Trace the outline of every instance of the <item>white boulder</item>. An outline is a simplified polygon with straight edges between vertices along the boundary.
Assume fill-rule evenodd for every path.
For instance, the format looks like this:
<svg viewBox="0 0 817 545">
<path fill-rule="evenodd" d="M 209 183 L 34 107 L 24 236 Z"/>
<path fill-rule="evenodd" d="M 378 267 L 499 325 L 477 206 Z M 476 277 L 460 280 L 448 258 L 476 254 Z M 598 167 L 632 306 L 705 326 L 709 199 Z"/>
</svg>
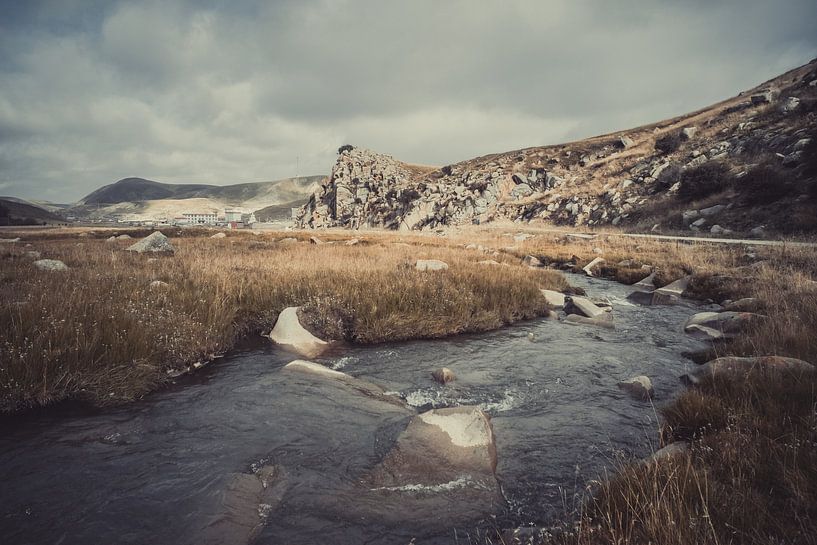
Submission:
<svg viewBox="0 0 817 545">
<path fill-rule="evenodd" d="M 417 260 L 415 264 L 416 270 L 423 271 L 435 271 L 446 270 L 449 268 L 448 264 L 442 261 L 434 259 L 428 260 Z"/>
<path fill-rule="evenodd" d="M 147 253 L 171 255 L 175 253 L 175 249 L 169 241 L 167 237 L 159 231 L 155 231 L 155 232 L 127 248 L 126 250 L 138 253 Z"/>
<path fill-rule="evenodd" d="M 65 263 L 59 260 L 47 259 L 41 259 L 33 262 L 34 266 L 41 270 L 48 271 L 66 271 L 69 269 L 65 264 Z"/>
<path fill-rule="evenodd" d="M 328 346 L 327 342 L 318 338 L 308 331 L 301 325 L 297 315 L 299 307 L 287 307 L 279 315 L 274 327 L 269 335 L 271 340 L 292 350 L 299 354 L 311 357 L 320 353 Z"/>
</svg>

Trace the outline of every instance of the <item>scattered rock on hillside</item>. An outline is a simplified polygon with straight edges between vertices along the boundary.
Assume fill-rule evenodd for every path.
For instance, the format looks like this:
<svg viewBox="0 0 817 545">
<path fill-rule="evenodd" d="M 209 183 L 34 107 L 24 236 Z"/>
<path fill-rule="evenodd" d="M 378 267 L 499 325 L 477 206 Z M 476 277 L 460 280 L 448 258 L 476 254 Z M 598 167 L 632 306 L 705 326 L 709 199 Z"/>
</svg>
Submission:
<svg viewBox="0 0 817 545">
<path fill-rule="evenodd" d="M 0 238 L 0 243 L 8 243 L 13 244 L 21 241 L 20 237 L 15 237 L 17 238 L 10 239 L 6 239 Z"/>
<path fill-rule="evenodd" d="M 154 280 L 150 282 L 148 286 L 150 290 L 155 291 L 163 290 L 169 287 L 169 284 L 163 281 L 159 280 Z"/>
<path fill-rule="evenodd" d="M 222 232 L 220 232 L 215 234 L 210 237 L 212 239 L 218 239 L 225 238 L 226 236 L 226 234 Z"/>
<path fill-rule="evenodd" d="M 358 245 L 360 242 L 360 240 L 356 238 L 354 238 L 345 242 L 346 247 L 347 246 L 351 246 Z"/>
<path fill-rule="evenodd" d="M 65 263 L 59 260 L 47 259 L 41 259 L 33 262 L 34 266 L 41 270 L 48 271 L 67 271 L 69 268 L 65 264 Z"/>
<path fill-rule="evenodd" d="M 523 258 L 522 263 L 525 266 L 538 268 L 544 266 L 542 262 L 536 257 L 531 255 L 528 255 Z"/>
<path fill-rule="evenodd" d="M 114 243 L 118 240 L 116 236 L 111 236 L 104 241 L 107 243 Z"/>
<path fill-rule="evenodd" d="M 477 262 L 477 264 L 483 265 L 496 266 L 501 265 L 500 263 L 494 260 L 490 259 L 488 260 L 482 260 Z"/>
<path fill-rule="evenodd" d="M 641 375 L 632 378 L 628 380 L 619 382 L 617 386 L 624 391 L 636 399 L 646 401 L 652 398 L 654 394 L 654 390 L 650 379 L 646 376 Z"/>
<path fill-rule="evenodd" d="M 116 237 L 119 240 L 130 240 L 132 237 L 130 235 L 126 234 L 122 234 Z"/>
<path fill-rule="evenodd" d="M 297 353 L 310 357 L 317 355 L 323 351 L 329 344 L 325 341 L 318 338 L 304 328 L 301 324 L 298 317 L 298 311 L 300 307 L 287 307 L 279 315 L 274 327 L 270 333 L 269 336 L 273 341 L 290 349 Z"/>
<path fill-rule="evenodd" d="M 298 239 L 293 237 L 286 237 L 277 241 L 277 243 L 282 244 L 291 244 L 298 243 Z"/>
<path fill-rule="evenodd" d="M 315 236 L 311 236 L 309 240 L 311 244 L 317 245 L 321 245 L 325 243 L 324 241 Z"/>
<path fill-rule="evenodd" d="M 421 271 L 437 271 L 446 270 L 449 268 L 448 264 L 440 260 L 431 259 L 429 260 L 417 260 L 415 265 L 416 270 Z"/>
<path fill-rule="evenodd" d="M 155 232 L 127 248 L 126 250 L 141 254 L 145 253 L 171 255 L 175 254 L 175 249 L 169 241 L 167 237 L 159 231 L 155 231 Z"/>
<path fill-rule="evenodd" d="M 764 357 L 721 357 L 707 363 L 680 377 L 682 382 L 689 386 L 697 384 L 707 377 L 722 375 L 738 378 L 746 375 L 753 371 L 766 372 L 810 372 L 816 369 L 811 363 L 799 359 L 776 356 L 766 356 Z"/>
<path fill-rule="evenodd" d="M 435 381 L 443 385 L 455 380 L 455 374 L 449 369 L 445 367 L 432 371 L 431 374 Z"/>
</svg>

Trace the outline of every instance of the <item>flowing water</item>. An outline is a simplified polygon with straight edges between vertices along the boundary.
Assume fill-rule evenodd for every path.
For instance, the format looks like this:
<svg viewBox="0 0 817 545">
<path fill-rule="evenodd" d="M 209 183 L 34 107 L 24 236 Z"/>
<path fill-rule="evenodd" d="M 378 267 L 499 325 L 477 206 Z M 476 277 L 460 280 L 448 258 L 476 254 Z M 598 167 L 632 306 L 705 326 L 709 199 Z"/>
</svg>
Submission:
<svg viewBox="0 0 817 545">
<path fill-rule="evenodd" d="M 616 330 L 544 320 L 532 321 L 490 333 L 435 340 L 350 348 L 319 361 L 351 375 L 379 384 L 421 411 L 434 407 L 478 405 L 490 414 L 497 445 L 497 475 L 506 501 L 492 505 L 470 506 L 462 493 L 468 482 L 453 481 L 438 487 L 406 489 L 396 499 L 381 501 L 361 492 L 360 477 L 384 456 L 411 415 L 323 378 L 279 370 L 294 357 L 263 339 L 253 339 L 214 364 L 135 404 L 102 412 L 61 409 L 2 423 L 0 436 L 0 542 L 9 544 L 204 543 L 209 525 L 223 510 L 224 496 L 236 474 L 248 474 L 269 463 L 280 469 L 281 502 L 270 508 L 257 544 L 336 543 L 467 543 L 475 530 L 553 523 L 579 506 L 588 482 L 603 475 L 619 456 L 644 456 L 657 446 L 657 418 L 652 404 L 631 398 L 616 387 L 616 382 L 644 373 L 653 379 L 656 406 L 668 401 L 681 389 L 677 377 L 692 365 L 679 354 L 703 346 L 682 334 L 682 323 L 695 309 L 690 305 L 646 307 L 628 305 L 625 298 L 631 288 L 610 282 L 574 276 L 570 281 L 586 288 L 590 296 L 610 298 L 614 307 Z M 429 371 L 442 365 L 454 370 L 458 379 L 445 387 L 432 382 Z M 413 500 L 415 496 L 433 497 L 433 511 Z"/>
</svg>

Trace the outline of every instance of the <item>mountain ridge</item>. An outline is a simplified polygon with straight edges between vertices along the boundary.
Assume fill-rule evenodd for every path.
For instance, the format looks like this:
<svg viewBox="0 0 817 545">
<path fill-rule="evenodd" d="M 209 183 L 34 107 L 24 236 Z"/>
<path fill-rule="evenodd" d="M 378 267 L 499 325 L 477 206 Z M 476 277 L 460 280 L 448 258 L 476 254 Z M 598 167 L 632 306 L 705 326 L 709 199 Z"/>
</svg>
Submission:
<svg viewBox="0 0 817 545">
<path fill-rule="evenodd" d="M 762 229 L 772 232 L 817 232 L 815 198 L 811 198 L 815 175 L 808 174 L 817 126 L 817 64 L 814 60 L 733 97 L 673 118 L 568 143 L 526 148 L 481 156 L 435 169 L 411 172 L 393 157 L 357 147 L 340 153 L 331 174 L 298 213 L 297 224 L 303 227 L 378 227 L 392 229 L 432 229 L 504 219 L 562 225 L 583 226 L 626 225 L 634 230 L 687 231 L 708 231 L 715 234 Z"/>
</svg>

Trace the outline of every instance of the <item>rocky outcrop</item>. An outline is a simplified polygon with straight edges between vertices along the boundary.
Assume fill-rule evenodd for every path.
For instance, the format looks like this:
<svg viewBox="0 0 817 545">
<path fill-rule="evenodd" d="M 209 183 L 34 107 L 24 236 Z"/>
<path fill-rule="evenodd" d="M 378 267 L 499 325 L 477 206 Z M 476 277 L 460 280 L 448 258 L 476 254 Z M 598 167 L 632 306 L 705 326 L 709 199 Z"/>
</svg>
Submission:
<svg viewBox="0 0 817 545">
<path fill-rule="evenodd" d="M 273 328 L 269 335 L 270 339 L 278 344 L 283 345 L 293 351 L 304 356 L 312 357 L 321 353 L 328 346 L 327 342 L 318 338 L 304 328 L 301 324 L 298 317 L 298 311 L 299 307 L 287 307 L 279 315 Z"/>
<path fill-rule="evenodd" d="M 815 66 L 811 63 L 777 78 L 774 88 L 785 98 L 785 107 L 780 108 L 772 101 L 747 99 L 756 96 L 769 97 L 768 85 L 689 115 L 621 132 L 555 146 L 535 147 L 480 157 L 439 168 L 410 165 L 360 147 L 341 152 L 331 174 L 294 217 L 300 227 L 380 227 L 390 229 L 430 229 L 502 220 L 578 226 L 622 225 L 641 221 L 652 213 L 654 221 L 674 221 L 673 227 L 728 234 L 741 219 L 741 211 L 732 202 L 680 213 L 689 205 L 680 196 L 682 173 L 709 163 L 725 165 L 730 175 L 741 176 L 758 161 L 758 150 L 778 161 L 783 168 L 796 170 L 804 164 L 802 142 L 817 124 L 802 105 L 817 100 L 817 89 L 808 85 L 817 74 Z M 680 211 L 669 218 L 650 210 L 657 201 L 667 201 Z M 679 144 L 667 150 L 657 143 L 667 137 Z M 800 205 L 793 194 L 791 205 L 805 210 L 806 204 Z"/>
<path fill-rule="evenodd" d="M 164 255 L 174 255 L 175 249 L 165 235 L 159 231 L 155 232 L 127 248 L 127 251 L 135 252 L 140 254 L 145 253 Z"/>
<path fill-rule="evenodd" d="M 308 201 L 296 215 L 296 223 L 302 227 L 345 227 L 349 228 L 376 227 L 391 229 L 405 228 L 412 229 L 422 220 L 418 212 L 421 207 L 416 201 L 421 195 L 410 183 L 415 172 L 406 165 L 389 156 L 360 148 L 354 148 L 340 153 L 330 175 L 315 191 Z"/>
</svg>

